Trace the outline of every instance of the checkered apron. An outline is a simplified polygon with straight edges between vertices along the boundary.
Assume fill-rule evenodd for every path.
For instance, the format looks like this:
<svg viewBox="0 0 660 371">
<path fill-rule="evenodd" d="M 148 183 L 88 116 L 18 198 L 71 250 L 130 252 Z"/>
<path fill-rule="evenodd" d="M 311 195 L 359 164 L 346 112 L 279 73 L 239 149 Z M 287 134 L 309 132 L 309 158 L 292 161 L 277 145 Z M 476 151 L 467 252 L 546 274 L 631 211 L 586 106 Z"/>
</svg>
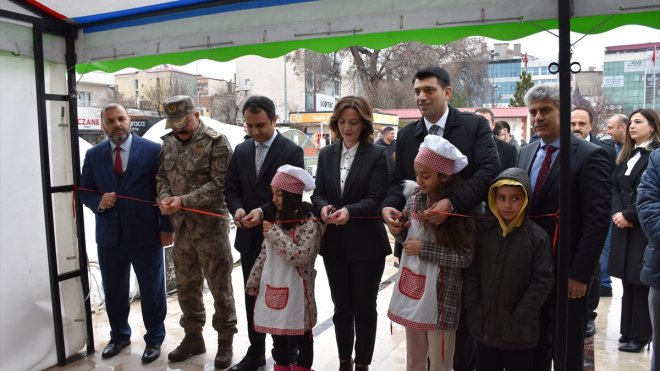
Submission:
<svg viewBox="0 0 660 371">
<path fill-rule="evenodd" d="M 422 260 L 417 256 L 409 256 L 402 252 L 400 263 L 400 269 L 393 292 L 388 311 L 388 316 L 392 321 L 411 329 L 431 331 L 438 329 L 438 308 L 436 287 L 439 273 L 439 265 Z M 411 223 L 408 233 L 408 238 L 418 238 L 422 240 L 436 240 L 432 230 L 423 228 L 423 222 L 418 213 L 413 213 L 410 219 Z"/>
<path fill-rule="evenodd" d="M 302 276 L 298 272 L 297 267 L 289 263 L 272 248 L 269 242 L 265 240 L 267 256 L 262 273 L 259 292 L 256 300 L 254 312 L 254 326 L 256 332 L 267 333 L 278 335 L 303 335 L 305 331 L 304 326 L 305 288 Z"/>
</svg>

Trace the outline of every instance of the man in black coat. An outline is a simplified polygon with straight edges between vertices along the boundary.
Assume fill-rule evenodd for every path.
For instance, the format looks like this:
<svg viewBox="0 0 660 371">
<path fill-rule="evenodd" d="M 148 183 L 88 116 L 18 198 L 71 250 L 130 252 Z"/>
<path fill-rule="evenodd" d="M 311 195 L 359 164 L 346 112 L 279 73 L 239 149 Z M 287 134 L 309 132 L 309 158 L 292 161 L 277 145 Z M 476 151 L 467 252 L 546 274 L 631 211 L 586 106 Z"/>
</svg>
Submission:
<svg viewBox="0 0 660 371">
<path fill-rule="evenodd" d="M 584 367 L 584 333 L 588 304 L 586 292 L 596 266 L 607 234 L 611 204 L 611 166 L 606 152 L 599 146 L 572 136 L 570 143 L 560 143 L 570 147 L 570 187 L 561 191 L 571 195 L 571 219 L 568 244 L 569 250 L 568 311 L 567 324 L 567 335 L 565 341 L 567 353 L 565 370 L 582 371 Z M 559 163 L 558 158 L 560 142 L 559 90 L 557 85 L 538 85 L 530 89 L 524 97 L 534 128 L 540 139 L 522 148 L 517 165 L 530 174 L 533 192 L 529 214 L 550 236 L 554 236 L 558 220 L 549 214 L 556 214 L 559 210 Z M 557 300 L 556 288 L 548 298 L 541 313 L 542 331 L 536 351 L 534 370 L 550 370 L 557 338 L 553 340 Z"/>
<path fill-rule="evenodd" d="M 304 158 L 302 148 L 298 146 L 275 130 L 276 116 L 274 103 L 268 97 L 252 96 L 245 103 L 242 111 L 250 138 L 236 146 L 227 172 L 225 191 L 225 200 L 238 228 L 236 234 L 234 246 L 240 252 L 243 277 L 246 283 L 256 259 L 260 252 L 263 240 L 262 219 L 273 220 L 276 212 L 271 205 L 271 180 L 280 166 L 286 164 L 304 168 Z M 253 308 L 256 298 L 245 294 L 245 302 L 250 346 L 245 357 L 237 364 L 228 369 L 233 371 L 256 370 L 265 364 L 265 334 L 254 332 Z"/>
<path fill-rule="evenodd" d="M 507 168 L 515 167 L 518 154 L 516 147 L 502 140 L 500 140 L 494 135 L 495 142 L 500 163 L 498 170 L 498 175 Z M 475 114 L 485 117 L 492 131 L 495 127 L 494 114 L 489 108 L 478 108 L 475 112 Z"/>
<path fill-rule="evenodd" d="M 577 106 L 571 110 L 571 131 L 577 137 L 586 140 L 599 146 L 606 151 L 611 164 L 611 168 L 614 169 L 616 153 L 613 145 L 599 140 L 596 135 L 592 134 L 594 126 L 592 111 L 588 107 Z M 597 264 L 592 281 L 589 283 L 588 292 L 589 303 L 588 314 L 588 319 L 585 331 L 585 337 L 591 337 L 596 333 L 595 319 L 597 315 L 596 310 L 598 306 L 600 297 L 600 283 L 601 269 L 600 264 Z M 606 244 L 610 242 L 606 240 Z"/>
<path fill-rule="evenodd" d="M 461 112 L 447 104 L 452 94 L 449 75 L 446 70 L 439 67 L 427 67 L 417 72 L 414 79 L 414 87 L 417 105 L 423 117 L 409 124 L 398 132 L 395 161 L 395 169 L 387 197 L 383 203 L 383 216 L 386 222 L 398 225 L 399 212 L 405 205 L 405 199 L 401 192 L 403 180 L 415 180 L 415 176 L 413 163 L 424 137 L 429 134 L 429 129 L 448 140 L 468 157 L 469 164 L 458 174 L 465 180 L 464 186 L 437 204 L 436 210 L 447 212 L 453 210 L 459 213 L 468 213 L 481 202 L 485 200 L 490 182 L 494 179 L 497 174 L 499 163 L 495 142 L 487 122 L 484 118 L 470 113 Z M 440 224 L 447 216 L 437 215 L 434 221 Z"/>
<path fill-rule="evenodd" d="M 382 215 L 388 226 L 401 228 L 400 216 L 406 200 L 402 194 L 402 180 L 415 180 L 414 161 L 420 145 L 429 133 L 443 136 L 468 157 L 468 164 L 459 174 L 465 181 L 464 185 L 432 207 L 439 212 L 470 214 L 475 207 L 485 200 L 490 183 L 498 175 L 499 160 L 492 132 L 485 118 L 474 114 L 461 112 L 447 104 L 452 94 L 449 75 L 442 67 L 427 67 L 417 72 L 413 80 L 413 84 L 417 105 L 423 117 L 398 131 L 395 161 L 395 169 L 388 191 L 388 195 L 382 204 Z M 454 369 L 458 371 L 467 370 L 474 370 L 474 353 L 476 346 L 474 339 L 470 337 L 466 326 L 459 326 L 456 337 L 456 344 L 454 362 Z M 426 219 L 435 224 L 441 224 L 448 216 L 444 214 L 432 213 Z"/>
<path fill-rule="evenodd" d="M 616 153 L 613 144 L 599 140 L 593 132 L 594 126 L 592 111 L 586 107 L 579 106 L 572 109 L 571 114 L 571 132 L 577 137 L 586 140 L 599 146 L 605 150 L 612 165 L 615 163 Z"/>
</svg>

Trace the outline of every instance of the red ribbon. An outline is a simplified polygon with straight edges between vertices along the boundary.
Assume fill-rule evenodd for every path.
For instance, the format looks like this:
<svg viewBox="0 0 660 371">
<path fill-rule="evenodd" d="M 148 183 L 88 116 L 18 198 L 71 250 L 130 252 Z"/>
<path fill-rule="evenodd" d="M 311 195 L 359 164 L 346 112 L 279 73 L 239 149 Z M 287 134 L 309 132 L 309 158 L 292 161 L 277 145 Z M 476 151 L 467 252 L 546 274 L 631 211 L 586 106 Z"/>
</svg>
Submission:
<svg viewBox="0 0 660 371">
<path fill-rule="evenodd" d="M 177 209 L 211 216 L 222 218 L 225 219 L 229 219 L 230 217 L 229 215 L 216 213 L 199 209 L 184 207 L 182 206 Z M 146 200 L 124 195 L 117 194 L 117 198 L 125 199 L 148 204 L 151 206 L 158 206 L 158 203 L 154 200 L 155 201 Z M 99 191 L 78 186 L 74 186 L 74 192 L 78 190 L 96 193 L 101 194 L 106 193 Z"/>
</svg>

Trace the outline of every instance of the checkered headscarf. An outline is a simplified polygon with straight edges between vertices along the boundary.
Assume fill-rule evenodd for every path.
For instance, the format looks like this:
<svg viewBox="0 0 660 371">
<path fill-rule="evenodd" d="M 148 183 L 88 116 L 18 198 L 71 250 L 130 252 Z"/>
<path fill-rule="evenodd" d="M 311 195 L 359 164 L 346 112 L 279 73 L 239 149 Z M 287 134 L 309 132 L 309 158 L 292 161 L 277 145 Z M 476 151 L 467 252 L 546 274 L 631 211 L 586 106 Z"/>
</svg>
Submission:
<svg viewBox="0 0 660 371">
<path fill-rule="evenodd" d="M 276 187 L 288 192 L 296 194 L 301 194 L 305 191 L 310 191 L 316 188 L 312 177 L 308 172 L 301 168 L 286 164 L 279 167 L 271 182 L 271 186 Z"/>
</svg>

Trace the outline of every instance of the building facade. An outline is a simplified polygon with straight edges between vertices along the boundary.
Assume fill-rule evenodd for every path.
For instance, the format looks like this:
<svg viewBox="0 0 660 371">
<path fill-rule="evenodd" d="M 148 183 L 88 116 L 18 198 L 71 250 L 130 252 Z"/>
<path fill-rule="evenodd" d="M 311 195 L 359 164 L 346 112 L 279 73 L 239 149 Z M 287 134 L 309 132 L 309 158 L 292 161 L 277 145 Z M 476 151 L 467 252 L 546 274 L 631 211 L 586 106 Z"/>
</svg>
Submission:
<svg viewBox="0 0 660 371">
<path fill-rule="evenodd" d="M 606 47 L 604 59 L 603 84 L 603 98 L 607 108 L 612 113 L 623 113 L 627 115 L 639 108 L 651 108 L 656 110 L 660 109 L 660 61 L 656 60 L 660 47 L 660 42 L 654 43 L 623 45 Z"/>
<path fill-rule="evenodd" d="M 287 60 L 287 56 L 269 59 L 257 56 L 244 56 L 236 60 L 236 84 L 238 91 L 246 96 L 255 95 L 261 95 L 269 97 L 275 103 L 277 112 L 282 122 L 288 121 L 290 113 L 312 111 L 331 111 L 337 98 L 341 96 L 341 85 L 340 80 L 322 79 L 314 75 L 313 68 L 308 69 L 303 73 L 297 74 L 293 63 Z"/>
<path fill-rule="evenodd" d="M 194 97 L 198 96 L 197 76 L 174 68 L 168 65 L 163 65 L 151 69 L 119 74 L 115 74 L 115 80 L 117 91 L 120 97 L 121 103 L 130 108 L 159 111 L 161 103 L 172 96 L 179 95 L 189 95 Z"/>
<path fill-rule="evenodd" d="M 531 74 L 534 85 L 538 85 L 558 83 L 558 76 L 551 74 L 548 70 L 548 66 L 552 61 L 539 59 L 521 52 L 521 48 L 520 44 L 514 44 L 513 49 L 509 49 L 509 43 L 496 43 L 490 53 L 490 59 L 488 65 L 488 77 L 490 84 L 490 91 L 486 101 L 488 107 L 508 107 L 510 99 L 513 98 L 516 88 L 516 83 L 519 81 L 521 73 L 524 71 Z"/>
</svg>

